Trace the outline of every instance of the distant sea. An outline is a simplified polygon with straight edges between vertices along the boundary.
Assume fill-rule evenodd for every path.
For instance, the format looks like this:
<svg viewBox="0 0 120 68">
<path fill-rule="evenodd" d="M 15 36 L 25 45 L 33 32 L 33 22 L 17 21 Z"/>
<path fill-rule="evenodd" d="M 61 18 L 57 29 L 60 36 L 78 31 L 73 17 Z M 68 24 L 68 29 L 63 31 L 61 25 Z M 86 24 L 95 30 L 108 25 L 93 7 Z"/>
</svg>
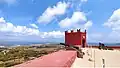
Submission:
<svg viewBox="0 0 120 68">
<path fill-rule="evenodd" d="M 19 46 L 17 45 L 22 46 L 28 46 L 34 44 L 59 44 L 61 42 L 0 42 L 0 46 L 10 47 L 13 46 Z"/>
<path fill-rule="evenodd" d="M 0 46 L 11 47 L 11 46 L 18 46 L 19 44 L 20 46 L 28 46 L 32 44 L 58 44 L 61 43 L 61 42 L 0 42 Z M 120 46 L 120 43 L 104 43 L 106 46 Z M 95 45 L 98 46 L 99 45 L 99 43 L 88 43 L 88 45 Z M 63 43 L 63 42 L 62 42 Z"/>
</svg>

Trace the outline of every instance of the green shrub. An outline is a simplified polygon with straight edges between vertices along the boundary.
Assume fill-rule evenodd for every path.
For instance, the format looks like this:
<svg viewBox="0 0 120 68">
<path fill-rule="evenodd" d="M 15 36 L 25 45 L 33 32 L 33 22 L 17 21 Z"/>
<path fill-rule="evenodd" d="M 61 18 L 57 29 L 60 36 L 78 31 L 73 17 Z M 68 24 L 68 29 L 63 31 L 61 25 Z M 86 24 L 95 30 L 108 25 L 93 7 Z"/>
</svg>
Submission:
<svg viewBox="0 0 120 68">
<path fill-rule="evenodd" d="M 5 62 L 4 65 L 4 67 L 8 67 L 16 65 L 21 63 L 23 62 Z"/>
<path fill-rule="evenodd" d="M 112 48 L 108 48 L 108 50 L 114 50 Z"/>
</svg>

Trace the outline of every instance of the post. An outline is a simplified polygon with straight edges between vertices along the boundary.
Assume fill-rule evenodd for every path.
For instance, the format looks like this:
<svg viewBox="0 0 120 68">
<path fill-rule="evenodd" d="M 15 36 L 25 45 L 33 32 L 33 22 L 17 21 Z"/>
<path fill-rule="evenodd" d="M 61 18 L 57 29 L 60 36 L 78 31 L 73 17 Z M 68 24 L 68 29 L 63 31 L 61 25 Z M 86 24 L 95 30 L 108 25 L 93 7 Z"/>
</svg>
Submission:
<svg viewBox="0 0 120 68">
<path fill-rule="evenodd" d="M 92 57 L 92 45 L 91 47 L 91 59 Z"/>
<path fill-rule="evenodd" d="M 102 59 L 102 64 L 103 62 L 102 68 L 105 68 L 105 59 Z"/>
<path fill-rule="evenodd" d="M 95 68 L 95 49 L 94 51 L 94 68 Z"/>
</svg>

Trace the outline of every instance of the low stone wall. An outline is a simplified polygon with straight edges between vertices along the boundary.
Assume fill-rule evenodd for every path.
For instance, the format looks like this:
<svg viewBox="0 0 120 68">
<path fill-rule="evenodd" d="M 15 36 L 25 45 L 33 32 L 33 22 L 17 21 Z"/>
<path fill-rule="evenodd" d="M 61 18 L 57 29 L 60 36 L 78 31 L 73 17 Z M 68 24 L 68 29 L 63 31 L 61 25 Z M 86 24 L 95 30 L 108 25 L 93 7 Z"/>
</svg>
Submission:
<svg viewBox="0 0 120 68">
<path fill-rule="evenodd" d="M 120 49 L 120 46 L 107 46 L 107 48 L 118 49 Z M 100 46 L 90 45 L 92 46 L 87 46 L 87 48 L 91 47 L 94 48 L 98 48 Z"/>
<path fill-rule="evenodd" d="M 120 46 L 107 46 L 108 48 L 119 49 L 120 49 Z"/>
<path fill-rule="evenodd" d="M 14 66 L 14 68 L 19 67 L 67 67 L 67 68 L 71 67 L 71 66 L 76 58 L 77 54 L 77 52 L 76 51 L 72 51 L 68 50 L 68 51 L 61 50 L 61 51 L 56 52 L 40 57 L 35 59 L 21 64 Z"/>
</svg>

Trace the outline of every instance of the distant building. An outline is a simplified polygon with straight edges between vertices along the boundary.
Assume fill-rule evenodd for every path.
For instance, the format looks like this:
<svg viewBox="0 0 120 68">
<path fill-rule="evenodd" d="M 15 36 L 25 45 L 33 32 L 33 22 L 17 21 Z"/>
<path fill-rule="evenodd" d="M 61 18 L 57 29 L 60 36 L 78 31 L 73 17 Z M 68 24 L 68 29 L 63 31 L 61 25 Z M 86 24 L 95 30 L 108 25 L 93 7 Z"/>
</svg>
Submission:
<svg viewBox="0 0 120 68">
<path fill-rule="evenodd" d="M 5 46 L 0 46 L 0 48 L 5 48 Z"/>
<path fill-rule="evenodd" d="M 70 45 L 78 46 L 79 47 L 83 47 L 83 48 L 87 46 L 86 43 L 86 29 L 85 32 L 81 32 L 80 29 L 77 29 L 77 32 L 76 32 L 72 30 L 70 31 L 72 32 L 65 31 L 65 44 Z"/>
</svg>

